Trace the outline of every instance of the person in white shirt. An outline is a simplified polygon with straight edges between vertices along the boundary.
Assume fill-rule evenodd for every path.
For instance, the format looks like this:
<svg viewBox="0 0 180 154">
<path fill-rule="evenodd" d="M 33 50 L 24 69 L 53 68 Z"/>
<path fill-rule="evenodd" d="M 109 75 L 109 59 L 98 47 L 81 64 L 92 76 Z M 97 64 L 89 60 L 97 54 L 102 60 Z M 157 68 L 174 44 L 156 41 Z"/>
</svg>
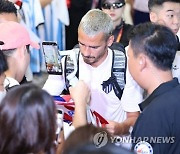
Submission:
<svg viewBox="0 0 180 154">
<path fill-rule="evenodd" d="M 113 28 L 113 23 L 109 15 L 108 15 L 102 11 L 97 9 L 93 9 L 88 12 L 82 19 L 79 25 L 78 32 L 78 38 L 80 50 L 79 63 L 79 79 L 84 81 L 90 89 L 91 95 L 90 108 L 96 111 L 106 119 L 110 123 L 105 126 L 112 134 L 116 135 L 120 135 L 129 133 L 129 129 L 134 123 L 139 114 L 139 108 L 137 104 L 134 104 L 134 99 L 140 99 L 135 96 L 134 98 L 130 97 L 124 101 L 124 105 L 118 98 L 115 94 L 114 89 L 110 89 L 107 93 L 103 90 L 102 85 L 103 81 L 107 81 L 111 77 L 112 59 L 112 51 L 109 47 L 113 43 L 114 37 L 112 34 Z M 62 90 L 63 90 L 65 85 L 64 76 L 53 75 L 49 75 L 49 76 L 43 88 L 48 91 L 52 95 L 57 95 L 61 94 Z"/>
</svg>

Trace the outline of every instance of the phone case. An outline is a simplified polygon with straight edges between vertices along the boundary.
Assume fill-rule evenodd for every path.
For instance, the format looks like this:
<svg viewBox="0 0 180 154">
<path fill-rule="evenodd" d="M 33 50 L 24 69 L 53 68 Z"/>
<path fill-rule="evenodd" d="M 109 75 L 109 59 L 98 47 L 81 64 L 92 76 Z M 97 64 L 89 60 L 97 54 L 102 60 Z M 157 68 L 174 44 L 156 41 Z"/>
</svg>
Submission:
<svg viewBox="0 0 180 154">
<path fill-rule="evenodd" d="M 62 75 L 61 57 L 58 51 L 58 47 L 56 42 L 44 42 L 46 41 L 42 42 L 42 44 L 44 56 L 47 72 L 50 74 L 58 75 Z"/>
</svg>

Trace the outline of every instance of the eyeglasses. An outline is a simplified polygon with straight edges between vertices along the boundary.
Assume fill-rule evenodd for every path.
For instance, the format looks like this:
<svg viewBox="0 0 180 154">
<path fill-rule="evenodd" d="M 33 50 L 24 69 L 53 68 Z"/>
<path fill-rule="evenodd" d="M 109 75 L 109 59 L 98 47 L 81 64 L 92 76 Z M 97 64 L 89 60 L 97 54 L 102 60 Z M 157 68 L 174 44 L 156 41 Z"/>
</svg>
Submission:
<svg viewBox="0 0 180 154">
<path fill-rule="evenodd" d="M 111 3 L 113 4 L 109 3 L 105 3 L 101 5 L 103 6 L 100 6 L 104 9 L 111 9 L 112 6 L 114 8 L 112 9 L 117 9 L 122 7 L 126 4 L 122 2 L 123 3 Z"/>
</svg>

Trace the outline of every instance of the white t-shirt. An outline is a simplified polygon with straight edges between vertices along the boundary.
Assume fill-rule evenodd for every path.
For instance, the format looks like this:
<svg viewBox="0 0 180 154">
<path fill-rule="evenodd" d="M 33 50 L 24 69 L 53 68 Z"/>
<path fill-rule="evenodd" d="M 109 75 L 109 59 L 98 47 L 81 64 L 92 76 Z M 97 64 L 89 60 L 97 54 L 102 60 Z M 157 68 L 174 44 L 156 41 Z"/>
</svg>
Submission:
<svg viewBox="0 0 180 154">
<path fill-rule="evenodd" d="M 89 87 L 91 91 L 91 97 L 90 108 L 94 110 L 104 117 L 107 120 L 112 120 L 117 122 L 121 122 L 125 120 L 126 118 L 126 112 L 124 111 L 130 112 L 134 112 L 139 111 L 139 109 L 138 104 L 134 104 L 134 102 L 138 102 L 138 100 L 134 100 L 139 97 L 134 97 L 134 99 L 133 100 L 131 95 L 131 97 L 124 97 L 123 99 L 123 103 L 118 99 L 113 90 L 107 94 L 102 90 L 102 83 L 110 78 L 111 74 L 112 60 L 112 52 L 109 48 L 108 52 L 108 56 L 107 57 L 102 64 L 95 68 L 89 65 L 84 62 L 82 57 L 80 54 L 79 61 L 79 79 L 84 80 L 84 81 Z M 49 76 L 43 88 L 43 89 L 48 91 L 51 95 L 59 95 L 62 91 L 64 88 L 64 80 L 62 76 L 49 75 Z M 126 92 L 122 94 L 126 96 Z M 123 104 L 125 103 L 126 105 Z M 125 108 L 122 107 L 124 106 Z"/>
<path fill-rule="evenodd" d="M 91 91 L 91 97 L 90 108 L 94 110 L 104 117 L 105 119 L 112 120 L 119 122 L 123 121 L 126 117 L 126 113 L 125 112 L 122 108 L 121 102 L 120 101 L 115 94 L 113 90 L 107 94 L 102 90 L 102 85 L 100 84 L 104 83 L 102 82 L 108 80 L 111 75 L 112 59 L 112 53 L 110 50 L 107 57 L 102 64 L 95 68 L 85 63 L 84 62 L 81 55 L 79 58 L 79 79 L 84 80 L 88 85 Z"/>
<path fill-rule="evenodd" d="M 180 51 L 177 51 L 176 55 L 174 60 L 172 69 L 173 77 L 177 77 L 180 83 Z M 177 34 L 177 35 L 180 42 L 180 28 Z"/>
<path fill-rule="evenodd" d="M 177 51 L 176 55 L 174 60 L 172 69 L 173 77 L 177 77 L 180 83 L 180 51 Z"/>
<path fill-rule="evenodd" d="M 125 86 L 121 100 L 123 107 L 123 108 L 126 112 L 130 112 L 139 111 L 139 106 L 136 104 L 140 104 L 142 102 L 143 98 L 143 93 L 144 91 L 137 83 L 132 77 L 129 71 L 128 66 L 127 64 L 126 75 L 126 82 Z M 127 57 L 128 59 L 128 56 Z"/>
</svg>

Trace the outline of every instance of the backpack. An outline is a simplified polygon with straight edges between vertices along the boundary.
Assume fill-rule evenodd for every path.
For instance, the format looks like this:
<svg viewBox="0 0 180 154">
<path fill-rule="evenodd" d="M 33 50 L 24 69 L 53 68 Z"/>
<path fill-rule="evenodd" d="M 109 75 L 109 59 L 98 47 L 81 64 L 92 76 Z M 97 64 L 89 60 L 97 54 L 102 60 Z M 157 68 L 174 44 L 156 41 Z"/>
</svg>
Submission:
<svg viewBox="0 0 180 154">
<path fill-rule="evenodd" d="M 116 95 L 120 100 L 124 89 L 124 88 L 126 81 L 126 70 L 127 60 L 125 52 L 125 49 L 123 45 L 119 43 L 114 42 L 110 48 L 111 49 L 113 54 L 112 58 L 112 63 L 111 76 L 107 81 L 103 81 L 102 86 L 104 92 L 108 93 L 113 89 Z M 66 55 L 65 58 L 64 70 L 65 82 L 67 90 L 68 90 L 69 86 L 70 86 L 68 80 L 67 81 L 67 76 L 74 71 L 74 65 L 73 61 L 70 56 L 71 55 Z M 77 70 L 76 77 L 79 78 L 79 47 L 77 44 L 74 48 L 77 58 L 77 65 L 78 69 Z M 70 91 L 66 92 L 69 93 L 69 92 Z"/>
</svg>

